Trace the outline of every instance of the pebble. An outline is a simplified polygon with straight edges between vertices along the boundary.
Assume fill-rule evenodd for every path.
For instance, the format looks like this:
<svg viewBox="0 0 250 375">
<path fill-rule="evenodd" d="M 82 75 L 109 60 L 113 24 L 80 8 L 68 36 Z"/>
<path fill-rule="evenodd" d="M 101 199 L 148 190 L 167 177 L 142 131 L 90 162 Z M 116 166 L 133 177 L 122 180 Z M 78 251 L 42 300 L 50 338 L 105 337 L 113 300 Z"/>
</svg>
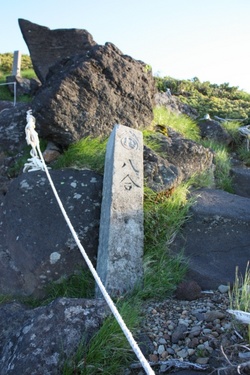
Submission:
<svg viewBox="0 0 250 375">
<path fill-rule="evenodd" d="M 229 291 L 230 287 L 227 285 L 220 285 L 218 288 L 218 289 L 220 292 L 221 293 L 227 293 Z"/>
</svg>

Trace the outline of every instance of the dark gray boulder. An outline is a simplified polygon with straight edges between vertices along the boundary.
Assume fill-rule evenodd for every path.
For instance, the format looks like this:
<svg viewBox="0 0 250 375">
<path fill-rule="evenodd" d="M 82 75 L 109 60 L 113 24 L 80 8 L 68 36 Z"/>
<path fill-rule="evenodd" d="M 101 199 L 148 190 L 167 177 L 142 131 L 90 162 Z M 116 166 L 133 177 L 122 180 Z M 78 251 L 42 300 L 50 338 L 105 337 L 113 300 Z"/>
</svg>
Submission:
<svg viewBox="0 0 250 375">
<path fill-rule="evenodd" d="M 171 112 L 172 112 L 178 115 L 185 115 L 193 119 L 194 120 L 198 118 L 198 113 L 195 108 L 194 108 L 189 105 L 184 103 L 176 96 L 172 95 L 168 95 L 168 93 L 164 92 L 157 92 L 155 95 L 155 104 L 158 106 L 162 106 L 166 108 Z"/>
<path fill-rule="evenodd" d="M 96 136 L 105 136 L 109 135 L 115 124 L 119 123 L 126 126 L 136 128 L 143 128 L 149 125 L 153 118 L 153 109 L 155 89 L 155 82 L 151 72 L 145 63 L 124 54 L 110 42 L 102 46 L 95 43 L 91 35 L 86 30 L 70 29 L 51 30 L 46 27 L 38 25 L 23 19 L 19 19 L 19 23 L 22 33 L 30 51 L 31 58 L 36 74 L 43 84 L 31 104 L 33 114 L 37 120 L 37 127 L 41 137 L 65 147 L 74 142 L 89 135 Z"/>
<path fill-rule="evenodd" d="M 240 196 L 246 197 L 250 198 L 250 168 L 242 166 L 233 166 L 231 169 L 230 174 L 231 174 L 234 193 Z"/>
<path fill-rule="evenodd" d="M 73 56 L 81 54 L 87 51 L 96 44 L 92 36 L 88 31 L 80 29 L 61 29 L 51 30 L 47 27 L 36 24 L 24 19 L 18 19 L 19 26 L 30 53 L 32 61 L 33 67 L 39 80 L 44 83 L 50 68 L 63 59 Z"/>
<path fill-rule="evenodd" d="M 209 118 L 207 119 L 203 119 L 198 122 L 198 126 L 200 130 L 200 134 L 202 138 L 215 141 L 224 145 L 229 145 L 233 140 L 229 133 L 223 127 L 219 122 Z"/>
<path fill-rule="evenodd" d="M 0 371 L 1 375 L 61 375 L 64 362 L 75 354 L 80 344 L 86 346 L 93 335 L 100 327 L 104 319 L 110 313 L 109 309 L 103 300 L 96 300 L 65 298 L 59 298 L 48 305 L 39 307 L 35 309 L 30 309 L 16 302 L 0 306 Z"/>
<path fill-rule="evenodd" d="M 66 147 L 70 144 L 87 136 L 108 136 L 116 123 L 135 128 L 144 128 L 151 124 L 153 117 L 153 105 L 155 85 L 152 73 L 147 71 L 145 64 L 121 53 L 112 43 L 106 43 L 104 47 L 99 45 L 92 47 L 87 53 L 63 60 L 51 69 L 46 81 L 35 97 L 31 106 L 37 122 L 37 128 L 41 137 Z"/>
<path fill-rule="evenodd" d="M 0 112 L 0 153 L 3 152 L 6 154 L 11 155 L 11 153 L 17 152 L 23 149 L 26 144 L 25 135 L 26 117 L 26 113 L 30 106 L 30 104 L 24 103 L 16 103 L 16 106 L 11 105 Z"/>
<path fill-rule="evenodd" d="M 177 186 L 182 180 L 182 174 L 179 168 L 174 165 L 170 163 L 148 147 L 144 146 L 143 162 L 144 164 L 144 178 L 146 186 L 154 191 L 159 192 L 165 191 L 165 192 L 169 191 Z"/>
<path fill-rule="evenodd" d="M 189 178 L 193 175 L 208 170 L 213 170 L 213 154 L 210 149 L 204 147 L 191 140 L 183 138 L 179 133 L 170 128 L 167 128 L 168 137 L 160 133 L 156 133 L 149 136 L 149 141 L 156 144 L 158 149 L 157 153 L 160 157 L 168 162 L 171 170 L 171 174 L 176 176 L 179 183 Z M 163 163 L 159 160 L 158 165 Z"/>
<path fill-rule="evenodd" d="M 210 189 L 201 189 L 193 193 L 193 197 L 196 202 L 190 212 L 191 216 L 190 219 L 184 226 L 171 246 L 171 250 L 175 254 L 183 250 L 189 265 L 188 279 L 196 281 L 203 289 L 217 289 L 220 284 L 234 283 L 235 277 L 236 266 L 239 266 L 239 272 L 243 275 L 249 260 L 250 248 L 250 199 L 225 192 L 220 190 Z"/>
<path fill-rule="evenodd" d="M 72 274 L 80 268 L 86 267 L 84 260 L 59 208 L 45 173 L 40 171 L 36 172 L 24 173 L 12 181 L 2 203 L 0 215 L 0 271 L 0 294 L 43 296 L 43 287 L 52 281 L 57 281 Z M 95 264 L 98 244 L 99 223 L 102 185 L 102 176 L 89 170 L 82 170 L 67 169 L 50 171 L 51 176 L 63 205 L 76 232 L 91 261 Z"/>
</svg>

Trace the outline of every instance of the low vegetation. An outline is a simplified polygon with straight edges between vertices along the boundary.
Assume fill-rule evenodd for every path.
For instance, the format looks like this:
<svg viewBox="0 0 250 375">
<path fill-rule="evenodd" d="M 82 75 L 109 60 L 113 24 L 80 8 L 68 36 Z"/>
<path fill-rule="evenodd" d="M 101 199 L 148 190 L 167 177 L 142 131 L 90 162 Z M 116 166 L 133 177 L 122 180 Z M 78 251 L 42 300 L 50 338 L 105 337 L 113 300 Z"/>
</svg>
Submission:
<svg viewBox="0 0 250 375">
<path fill-rule="evenodd" d="M 13 53 L 5 53 L 0 55 L 0 100 L 13 101 L 13 95 L 9 90 L 7 85 L 2 85 L 6 83 L 6 77 L 12 75 Z M 21 64 L 21 72 L 22 78 L 26 78 L 30 79 L 32 78 L 36 78 L 36 75 L 33 69 L 33 66 L 29 55 L 22 55 Z M 30 101 L 32 98 L 28 95 L 17 96 L 17 101 L 24 102 Z"/>
<path fill-rule="evenodd" d="M 107 139 L 86 137 L 78 142 L 71 145 L 69 147 L 58 159 L 54 165 L 54 168 L 76 167 L 76 168 L 84 166 L 84 167 L 103 173 L 104 169 L 105 153 L 106 149 Z"/>
<path fill-rule="evenodd" d="M 241 90 L 235 86 L 231 86 L 227 83 L 219 84 L 213 84 L 208 81 L 202 82 L 196 77 L 190 80 L 179 80 L 168 76 L 163 78 L 156 77 L 156 83 L 159 91 L 164 91 L 168 88 L 170 89 L 172 94 L 177 96 L 180 100 L 196 109 L 200 117 L 202 117 L 206 114 L 209 113 L 211 117 L 218 116 L 223 118 L 238 119 L 244 119 L 248 122 L 250 115 L 250 94 Z"/>
<path fill-rule="evenodd" d="M 230 301 L 230 309 L 238 311 L 241 311 L 249 313 L 250 311 L 250 274 L 249 261 L 246 267 L 245 274 L 243 277 L 239 272 L 238 266 L 236 267 L 235 276 L 235 281 L 232 289 L 229 293 Z M 239 328 L 239 329 L 245 337 L 250 345 L 250 317 L 248 317 L 248 324 L 243 324 L 236 320 L 235 323 Z"/>
</svg>

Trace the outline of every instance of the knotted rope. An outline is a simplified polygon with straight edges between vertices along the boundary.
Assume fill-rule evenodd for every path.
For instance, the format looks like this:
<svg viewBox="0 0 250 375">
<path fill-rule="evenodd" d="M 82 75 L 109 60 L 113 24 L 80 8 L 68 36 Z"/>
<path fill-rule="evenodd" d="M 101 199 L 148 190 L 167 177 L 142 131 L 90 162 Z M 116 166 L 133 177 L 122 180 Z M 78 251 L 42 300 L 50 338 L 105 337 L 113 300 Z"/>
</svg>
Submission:
<svg viewBox="0 0 250 375">
<path fill-rule="evenodd" d="M 24 171 L 28 170 L 30 171 L 41 170 L 45 171 L 46 174 L 58 204 L 72 234 L 79 249 L 95 280 L 103 295 L 103 296 L 127 339 L 130 345 L 137 357 L 145 371 L 149 375 L 154 375 L 155 373 L 150 366 L 148 362 L 141 351 L 137 343 L 134 339 L 130 331 L 126 325 L 118 310 L 106 290 L 101 280 L 91 262 L 81 243 L 65 210 L 52 180 L 40 149 L 38 133 L 35 130 L 35 119 L 32 115 L 32 111 L 28 110 L 26 115 L 27 123 L 25 130 L 26 134 L 26 140 L 28 145 L 31 145 L 32 149 L 30 153 L 32 158 L 27 160 L 30 162 L 25 164 Z"/>
</svg>

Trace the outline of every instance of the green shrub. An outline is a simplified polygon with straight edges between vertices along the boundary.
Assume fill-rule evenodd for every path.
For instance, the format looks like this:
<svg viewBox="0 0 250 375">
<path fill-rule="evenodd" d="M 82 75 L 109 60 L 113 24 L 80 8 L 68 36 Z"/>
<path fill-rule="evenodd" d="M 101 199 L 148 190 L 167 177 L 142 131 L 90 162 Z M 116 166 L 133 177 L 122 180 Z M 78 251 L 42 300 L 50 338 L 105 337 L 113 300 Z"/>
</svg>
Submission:
<svg viewBox="0 0 250 375">
<path fill-rule="evenodd" d="M 11 75 L 12 71 L 14 54 L 12 53 L 3 53 L 5 54 L 0 54 L 0 71 L 3 73 L 7 75 Z M 21 56 L 21 72 L 27 70 L 33 70 L 33 67 L 31 59 L 29 55 L 25 55 L 25 54 Z"/>
<path fill-rule="evenodd" d="M 166 87 L 170 88 L 173 95 L 178 95 L 180 100 L 196 109 L 200 117 L 202 117 L 206 114 L 209 113 L 211 117 L 216 116 L 233 119 L 246 119 L 247 122 L 250 115 L 250 94 L 238 89 L 238 87 L 234 86 L 230 87 L 228 83 L 219 84 L 212 84 L 208 81 L 202 82 L 196 77 L 189 80 L 179 80 L 168 76 L 163 78 L 156 77 L 156 86 L 159 91 L 166 91 Z"/>
</svg>

